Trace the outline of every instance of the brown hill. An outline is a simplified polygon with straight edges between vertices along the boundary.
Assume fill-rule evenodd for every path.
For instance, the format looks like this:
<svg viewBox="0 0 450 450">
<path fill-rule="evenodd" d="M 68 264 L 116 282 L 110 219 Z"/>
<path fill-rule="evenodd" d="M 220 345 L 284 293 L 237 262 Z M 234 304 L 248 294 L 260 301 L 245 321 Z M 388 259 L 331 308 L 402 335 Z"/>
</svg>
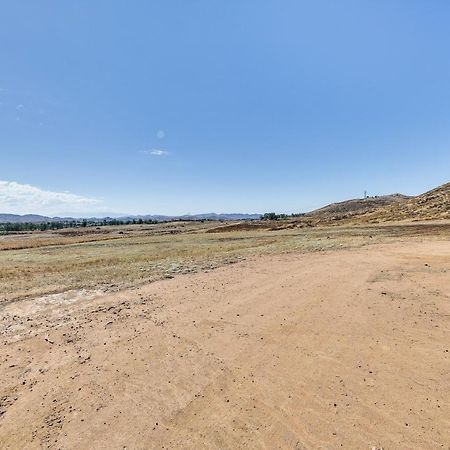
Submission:
<svg viewBox="0 0 450 450">
<path fill-rule="evenodd" d="M 353 199 L 331 204 L 308 213 L 304 216 L 316 219 L 327 220 L 341 220 L 350 218 L 371 212 L 385 206 L 398 205 L 403 204 L 412 198 L 401 194 L 393 194 L 390 195 L 370 197 L 359 199 Z"/>
<path fill-rule="evenodd" d="M 365 223 L 370 222 L 405 221 L 431 220 L 450 219 L 450 182 L 432 190 L 403 202 L 379 208 L 373 211 L 365 213 L 357 218 L 359 222 Z"/>
</svg>

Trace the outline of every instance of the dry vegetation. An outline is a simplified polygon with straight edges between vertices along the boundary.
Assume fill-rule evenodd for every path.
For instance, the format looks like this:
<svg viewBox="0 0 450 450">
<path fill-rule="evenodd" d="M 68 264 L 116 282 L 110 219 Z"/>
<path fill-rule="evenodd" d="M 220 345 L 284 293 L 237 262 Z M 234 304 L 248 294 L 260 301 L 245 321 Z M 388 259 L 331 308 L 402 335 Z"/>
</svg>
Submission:
<svg viewBox="0 0 450 450">
<path fill-rule="evenodd" d="M 352 200 L 330 205 L 310 213 L 303 221 L 312 225 L 337 223 L 358 224 L 397 222 L 408 222 L 446 220 L 450 219 L 450 182 L 415 197 L 408 197 L 398 194 L 382 197 Z"/>
<path fill-rule="evenodd" d="M 0 302 L 8 302 L 23 298 L 41 296 L 77 289 L 99 290 L 108 291 L 142 284 L 180 274 L 207 270 L 251 256 L 266 253 L 295 252 L 308 252 L 355 247 L 375 243 L 432 235 L 438 238 L 450 235 L 450 224 L 401 225 L 350 227 L 277 229 L 284 227 L 277 223 L 257 223 L 225 224 L 219 227 L 212 222 L 177 222 L 172 224 L 114 227 L 95 229 L 64 230 L 57 232 L 35 233 L 5 236 L 0 239 Z"/>
<path fill-rule="evenodd" d="M 407 201 L 401 203 L 380 208 L 360 217 L 359 222 L 382 222 L 410 220 L 418 221 L 421 220 L 435 220 L 450 219 L 450 183 L 447 183 L 421 195 L 412 198 Z"/>
<path fill-rule="evenodd" d="M 171 261 L 182 261 L 183 267 L 195 267 L 202 260 L 227 258 L 264 252 L 290 252 L 256 257 L 206 273 L 194 273 L 106 294 L 88 292 L 83 289 L 69 293 L 11 302 L 1 305 L 0 326 L 0 448 L 109 449 L 245 449 L 251 448 L 316 449 L 444 449 L 450 443 L 449 359 L 448 332 L 450 321 L 450 246 L 448 226 L 395 227 L 208 233 L 200 231 L 170 236 L 131 236 L 120 239 L 0 252 L 18 267 L 8 274 L 11 284 L 20 280 L 19 259 L 28 260 L 34 275 L 26 283 L 45 291 L 45 279 L 59 280 L 59 290 L 77 281 L 86 287 L 123 277 L 134 282 L 142 281 L 138 267 L 170 268 Z M 291 252 L 328 248 L 344 250 L 305 253 Z M 54 265 L 46 276 L 45 251 Z M 351 249 L 346 247 L 388 241 L 380 244 Z"/>
</svg>

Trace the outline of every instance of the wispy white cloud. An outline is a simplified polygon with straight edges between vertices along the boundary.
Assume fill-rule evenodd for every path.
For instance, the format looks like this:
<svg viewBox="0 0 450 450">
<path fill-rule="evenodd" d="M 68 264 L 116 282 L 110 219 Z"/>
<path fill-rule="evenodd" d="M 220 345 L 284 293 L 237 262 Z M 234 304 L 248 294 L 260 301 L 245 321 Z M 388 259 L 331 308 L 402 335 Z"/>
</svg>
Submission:
<svg viewBox="0 0 450 450">
<path fill-rule="evenodd" d="M 147 155 L 158 156 L 166 156 L 170 154 L 170 152 L 166 150 L 158 149 L 152 149 L 148 150 L 144 150 L 140 152 Z"/>
<path fill-rule="evenodd" d="M 157 131 L 156 135 L 158 139 L 164 139 L 166 135 L 165 131 L 160 129 L 160 130 Z"/>
<path fill-rule="evenodd" d="M 22 184 L 12 181 L 0 181 L 0 212 L 22 214 L 30 213 L 51 214 L 58 214 L 67 211 L 79 212 L 92 211 L 96 211 L 101 204 L 100 200 L 66 192 L 56 192 L 44 190 L 34 186 L 26 184 Z"/>
</svg>

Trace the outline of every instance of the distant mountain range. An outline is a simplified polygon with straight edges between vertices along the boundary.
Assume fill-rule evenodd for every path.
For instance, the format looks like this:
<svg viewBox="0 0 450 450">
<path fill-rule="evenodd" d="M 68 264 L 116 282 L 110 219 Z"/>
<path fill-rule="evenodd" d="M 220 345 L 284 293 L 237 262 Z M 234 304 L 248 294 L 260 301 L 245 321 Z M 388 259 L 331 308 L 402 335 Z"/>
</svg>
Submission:
<svg viewBox="0 0 450 450">
<path fill-rule="evenodd" d="M 0 223 L 44 223 L 55 220 L 56 222 L 56 218 L 52 218 L 39 215 L 29 214 L 25 215 L 5 214 L 0 214 Z M 58 220 L 64 220 L 63 218 Z"/>
<path fill-rule="evenodd" d="M 230 220 L 252 220 L 261 218 L 261 214 L 221 213 L 223 214 L 210 213 L 191 215 L 172 216 L 160 215 L 134 215 L 111 218 L 112 217 L 95 217 L 87 218 L 65 217 L 49 217 L 40 215 L 30 214 L 25 215 L 5 214 L 0 214 L 0 223 L 42 223 L 62 221 L 69 221 L 86 220 L 90 221 L 109 220 L 120 220 L 125 221 L 142 219 L 143 220 L 165 221 L 178 220 L 213 220 L 217 221 Z"/>
</svg>

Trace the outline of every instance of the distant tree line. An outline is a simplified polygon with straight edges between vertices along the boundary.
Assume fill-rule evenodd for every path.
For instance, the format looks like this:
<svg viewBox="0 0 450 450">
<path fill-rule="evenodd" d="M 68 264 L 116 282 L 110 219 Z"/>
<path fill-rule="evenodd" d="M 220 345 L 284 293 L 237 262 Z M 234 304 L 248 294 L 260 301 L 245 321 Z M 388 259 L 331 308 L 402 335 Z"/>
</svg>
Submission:
<svg viewBox="0 0 450 450">
<path fill-rule="evenodd" d="M 0 233 L 4 234 L 17 232 L 38 231 L 56 230 L 66 228 L 92 227 L 111 226 L 138 224 L 155 224 L 160 222 L 154 220 L 136 219 L 130 220 L 108 219 L 96 220 L 84 219 L 82 220 L 58 221 L 52 221 L 40 223 L 25 222 L 23 223 L 0 223 Z"/>
<path fill-rule="evenodd" d="M 127 225 L 138 224 L 154 224 L 163 223 L 166 221 L 159 221 L 151 219 L 128 219 L 130 220 L 112 219 L 108 219 L 95 220 L 91 219 L 65 220 L 51 221 L 40 223 L 27 222 L 21 223 L 0 223 L 0 234 L 15 233 L 34 231 L 38 231 L 57 230 L 65 228 L 78 228 Z M 295 217 L 299 217 L 305 215 L 301 213 L 288 215 L 286 214 L 277 214 L 273 212 L 262 214 L 261 220 L 280 220 Z M 197 221 L 204 222 L 210 221 L 213 219 L 201 219 Z M 187 219 L 180 218 L 171 220 L 172 221 L 183 221 Z"/>
<path fill-rule="evenodd" d="M 304 216 L 304 214 L 302 213 L 294 213 L 290 215 L 286 214 L 277 214 L 274 212 L 267 212 L 269 213 L 265 213 L 261 216 L 261 220 L 279 220 L 291 218 Z"/>
</svg>

